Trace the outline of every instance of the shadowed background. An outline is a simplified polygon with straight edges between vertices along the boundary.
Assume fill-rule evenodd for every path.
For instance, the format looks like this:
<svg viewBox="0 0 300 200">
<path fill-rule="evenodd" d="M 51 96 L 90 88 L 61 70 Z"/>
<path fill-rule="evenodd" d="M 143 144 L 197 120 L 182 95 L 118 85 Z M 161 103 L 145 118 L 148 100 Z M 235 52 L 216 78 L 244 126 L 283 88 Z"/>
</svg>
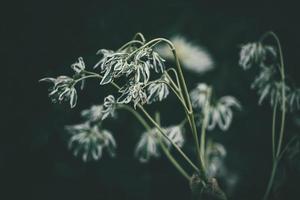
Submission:
<svg viewBox="0 0 300 200">
<path fill-rule="evenodd" d="M 246 200 L 260 199 L 266 186 L 271 166 L 271 121 L 272 113 L 268 104 L 258 108 L 256 92 L 249 89 L 255 74 L 244 73 L 237 64 L 240 44 L 256 40 L 266 31 L 272 30 L 277 33 L 282 42 L 287 70 L 299 86 L 298 74 L 299 70 L 298 63 L 300 44 L 299 12 L 295 12 L 292 5 L 287 4 L 283 5 L 266 3 L 253 4 L 218 4 L 178 0 L 147 3 L 140 1 L 99 1 L 60 3 L 33 1 L 8 6 L 4 18 L 8 20 L 1 24 L 2 41 L 0 49 L 3 57 L 2 74 L 3 87 L 2 98 L 4 107 L 2 112 L 5 119 L 1 133 L 0 146 L 0 178 L 3 183 L 0 191 L 1 199 L 53 199 L 57 200 L 136 199 L 169 199 L 178 200 L 190 198 L 189 186 L 164 157 L 158 160 L 154 159 L 149 164 L 140 164 L 133 156 L 134 147 L 143 128 L 127 113 L 119 113 L 119 120 L 113 121 L 110 125 L 118 144 L 116 160 L 105 155 L 99 162 L 83 163 L 80 159 L 73 157 L 67 146 L 67 138 L 63 130 L 64 125 L 80 122 L 79 111 L 96 103 L 102 103 L 103 99 L 110 91 L 99 87 L 98 81 L 89 81 L 86 90 L 79 92 L 78 106 L 72 110 L 66 105 L 51 104 L 47 94 L 47 86 L 37 83 L 39 79 L 46 76 L 54 76 L 71 73 L 69 66 L 76 61 L 77 57 L 83 56 L 89 67 L 97 61 L 96 51 L 101 48 L 115 49 L 130 39 L 137 32 L 142 32 L 147 38 L 160 37 L 168 37 L 180 33 L 197 44 L 205 46 L 212 55 L 216 63 L 215 70 L 203 76 L 185 72 L 191 90 L 197 82 L 206 82 L 213 85 L 218 96 L 232 95 L 238 98 L 243 106 L 243 112 L 236 112 L 232 126 L 227 132 L 213 131 L 208 135 L 226 146 L 228 153 L 226 163 L 229 169 L 239 175 L 239 183 L 230 199 Z M 282 199 L 296 199 L 299 194 L 300 173 L 298 169 L 286 169 L 283 174 L 285 178 L 278 195 Z M 179 104 L 173 97 L 158 107 L 162 110 L 162 120 L 166 125 L 178 122 L 181 118 L 182 111 L 174 112 L 174 107 Z M 292 123 L 287 123 L 287 135 L 299 133 L 299 129 Z M 148 109 L 153 113 L 157 108 L 152 106 Z"/>
</svg>

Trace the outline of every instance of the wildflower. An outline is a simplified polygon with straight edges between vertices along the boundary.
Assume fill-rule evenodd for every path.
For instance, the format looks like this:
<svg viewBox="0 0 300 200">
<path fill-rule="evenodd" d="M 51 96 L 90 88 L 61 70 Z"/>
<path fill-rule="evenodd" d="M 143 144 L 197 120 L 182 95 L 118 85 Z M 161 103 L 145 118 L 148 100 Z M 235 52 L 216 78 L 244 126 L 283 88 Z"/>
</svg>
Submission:
<svg viewBox="0 0 300 200">
<path fill-rule="evenodd" d="M 158 147 L 159 143 L 157 137 L 159 137 L 158 132 L 157 134 L 157 129 L 152 129 L 149 131 L 147 131 L 142 134 L 141 138 L 136 147 L 135 152 L 135 156 L 138 157 L 139 161 L 144 163 L 149 161 L 151 157 L 159 157 L 160 155 Z"/>
<path fill-rule="evenodd" d="M 137 52 L 135 57 L 135 61 L 141 61 L 148 60 L 149 62 L 148 64 L 150 68 L 155 70 L 156 74 L 157 73 L 163 72 L 165 68 L 164 64 L 165 60 L 156 52 L 151 48 L 147 47 L 142 49 Z"/>
<path fill-rule="evenodd" d="M 264 66 L 260 68 L 260 71 L 258 75 L 255 79 L 251 85 L 251 88 L 254 89 L 258 89 L 263 87 L 267 84 L 273 81 L 276 74 L 276 67 L 274 66 L 266 67 Z"/>
<path fill-rule="evenodd" d="M 79 57 L 78 60 L 79 61 L 71 65 L 71 67 L 75 72 L 76 73 L 75 76 L 80 78 L 84 77 L 84 74 L 81 73 L 85 70 L 85 64 L 82 57 Z M 83 79 L 81 81 L 81 87 L 80 85 L 81 90 L 83 90 L 85 83 L 85 81 L 87 80 Z"/>
<path fill-rule="evenodd" d="M 175 126 L 172 126 L 165 128 L 165 131 L 168 138 L 175 143 L 178 147 L 182 147 L 184 143 L 184 139 L 182 131 L 182 127 L 178 125 L 173 125 Z M 169 140 L 166 140 L 167 143 L 170 148 L 171 146 L 171 144 Z"/>
<path fill-rule="evenodd" d="M 221 130 L 226 131 L 229 127 L 232 121 L 233 115 L 232 108 L 236 108 L 240 109 L 241 107 L 240 103 L 233 97 L 231 96 L 224 96 L 214 102 L 209 102 L 207 110 L 208 110 L 207 115 L 208 113 L 208 120 L 207 129 L 211 130 L 215 128 L 217 124 Z M 197 86 L 190 94 L 193 107 L 200 109 L 204 111 L 207 99 L 208 99 L 208 94 L 210 89 L 212 88 L 204 83 L 201 83 L 197 85 Z"/>
<path fill-rule="evenodd" d="M 290 91 L 290 87 L 284 84 L 280 81 L 273 81 L 262 85 L 260 88 L 259 87 L 257 92 L 260 97 L 259 98 L 259 104 L 261 105 L 264 100 L 268 98 L 269 100 L 270 98 L 270 105 L 273 106 L 277 103 L 280 105 L 282 105 L 283 101 L 282 94 L 282 88 L 284 87 L 285 92 L 287 95 Z"/>
<path fill-rule="evenodd" d="M 107 148 L 107 151 L 111 157 L 115 157 L 116 142 L 112 135 L 109 131 L 104 129 L 101 131 L 97 125 L 91 126 L 89 122 L 84 122 L 86 123 L 70 126 L 66 126 L 67 131 L 73 135 L 70 138 L 68 143 L 69 149 L 73 151 L 74 156 L 81 156 L 83 161 L 85 162 L 89 160 L 99 160 L 102 156 L 103 149 Z"/>
<path fill-rule="evenodd" d="M 130 52 L 124 50 L 115 52 L 110 50 L 100 49 L 97 54 L 101 54 L 103 55 L 102 59 L 94 66 L 96 67 L 100 66 L 101 72 L 104 75 L 100 83 L 102 85 L 106 84 L 110 82 L 115 78 L 118 78 L 124 75 L 128 77 L 128 76 L 135 77 L 135 81 L 136 83 L 140 82 L 147 83 L 150 77 L 150 69 L 154 69 L 158 73 L 163 72 L 164 68 L 163 64 L 164 60 L 152 49 L 147 47 L 148 48 L 143 48 L 136 51 Z"/>
<path fill-rule="evenodd" d="M 206 162 L 208 166 L 207 167 L 207 172 L 209 177 L 216 177 L 217 175 L 221 175 L 220 173 L 224 170 L 225 166 L 224 161 L 225 158 L 227 153 L 225 148 L 222 144 L 210 141 L 209 141 L 207 145 L 205 153 L 206 153 Z"/>
<path fill-rule="evenodd" d="M 289 107 L 291 111 L 300 109 L 300 89 L 294 89 L 288 94 L 287 99 L 288 107 Z"/>
<path fill-rule="evenodd" d="M 113 78 L 118 77 L 128 71 L 126 71 L 128 64 L 126 61 L 126 57 L 127 53 L 121 52 L 115 52 L 111 50 L 102 49 L 97 52 L 97 54 L 102 54 L 103 56 L 101 60 L 93 67 L 96 68 L 100 66 L 101 73 L 103 74 L 103 77 L 100 83 L 102 86 L 111 82 Z"/>
<path fill-rule="evenodd" d="M 123 103 L 127 104 L 132 101 L 134 103 L 134 107 L 136 107 L 137 104 L 145 104 L 147 100 L 147 96 L 143 88 L 143 84 L 142 83 L 138 83 L 134 84 L 130 83 L 127 85 L 118 92 L 120 92 L 122 93 L 120 97 L 117 100 L 117 102 L 122 104 Z"/>
<path fill-rule="evenodd" d="M 137 61 L 135 62 L 137 63 L 133 64 L 135 73 L 134 79 L 136 83 L 140 83 L 139 82 L 146 84 L 149 80 L 150 76 L 150 66 L 149 61 Z"/>
<path fill-rule="evenodd" d="M 178 57 L 181 62 L 186 69 L 199 74 L 202 74 L 213 69 L 214 68 L 214 64 L 212 59 L 208 52 L 202 47 L 187 41 L 185 37 L 179 36 L 175 36 L 170 39 L 173 44 L 175 47 L 177 54 Z M 167 59 L 174 60 L 174 57 L 170 49 L 167 45 L 160 45 L 157 49 L 158 53 Z"/>
<path fill-rule="evenodd" d="M 275 49 L 271 46 L 261 44 L 263 43 L 257 42 L 253 42 L 255 43 L 249 43 L 241 46 L 239 65 L 245 70 L 246 70 L 250 68 L 254 65 L 259 65 L 259 66 L 263 65 L 263 62 L 266 61 L 268 55 L 273 56 L 271 57 L 275 58 L 277 54 Z"/>
<path fill-rule="evenodd" d="M 85 64 L 82 57 L 79 57 L 78 60 L 79 61 L 71 65 L 71 67 L 75 72 L 79 74 L 80 73 L 85 69 Z"/>
<path fill-rule="evenodd" d="M 74 87 L 75 80 L 67 76 L 60 76 L 56 78 L 44 78 L 39 81 L 44 81 L 53 83 L 53 86 L 48 90 L 50 91 L 49 96 L 52 100 L 53 103 L 61 102 L 65 101 L 69 101 L 70 103 L 71 108 L 75 107 L 77 102 L 77 92 L 75 88 Z"/>
<path fill-rule="evenodd" d="M 168 147 L 166 148 L 171 148 L 171 144 L 170 141 L 163 137 L 156 128 L 153 128 L 153 129 L 146 131 L 142 134 L 141 138 L 136 147 L 135 152 L 135 156 L 138 157 L 139 161 L 142 162 L 147 162 L 149 161 L 151 157 L 159 157 L 160 155 L 159 144 L 160 146 L 160 140 Z M 173 141 L 177 146 L 182 147 L 184 143 L 184 138 L 182 132 L 181 127 L 177 125 L 178 126 L 171 126 L 163 129 L 169 139 Z"/>
<path fill-rule="evenodd" d="M 203 83 L 199 83 L 195 89 L 190 93 L 191 100 L 193 107 L 204 107 L 207 100 L 207 94 L 210 87 L 207 84 Z"/>
<path fill-rule="evenodd" d="M 115 114 L 115 110 L 116 104 L 114 96 L 110 95 L 106 97 L 105 97 L 103 105 L 102 116 L 102 120 L 103 120 L 110 116 L 114 116 Z"/>
<path fill-rule="evenodd" d="M 81 116 L 88 120 L 89 121 L 94 122 L 102 120 L 104 115 L 103 113 L 104 107 L 103 109 L 103 105 L 94 105 L 89 108 L 90 109 L 86 109 L 82 111 L 81 112 Z"/>
<path fill-rule="evenodd" d="M 168 82 L 164 75 L 161 79 L 150 84 L 147 89 L 148 96 L 147 99 L 147 103 L 150 104 L 157 101 L 161 101 L 166 98 L 169 94 L 169 90 L 168 85 L 164 82 Z"/>
<path fill-rule="evenodd" d="M 220 98 L 215 105 L 210 105 L 209 110 L 209 118 L 208 122 L 207 129 L 210 130 L 214 129 L 216 125 L 218 125 L 220 129 L 224 131 L 228 130 L 228 129 L 231 124 L 233 116 L 233 113 L 232 108 L 242 109 L 240 104 L 234 97 L 230 96 L 225 96 L 221 98 Z"/>
</svg>

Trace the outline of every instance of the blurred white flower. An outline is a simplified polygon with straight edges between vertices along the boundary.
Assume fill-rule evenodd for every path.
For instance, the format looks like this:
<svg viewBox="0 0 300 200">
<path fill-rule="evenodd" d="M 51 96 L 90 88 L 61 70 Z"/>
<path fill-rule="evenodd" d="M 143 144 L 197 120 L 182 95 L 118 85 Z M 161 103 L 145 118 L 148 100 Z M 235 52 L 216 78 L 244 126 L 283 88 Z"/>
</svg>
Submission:
<svg viewBox="0 0 300 200">
<path fill-rule="evenodd" d="M 207 173 L 209 177 L 216 177 L 221 175 L 226 171 L 226 167 L 224 163 L 224 159 L 225 159 L 227 153 L 225 148 L 222 144 L 210 141 L 208 141 L 205 152 L 206 154 L 206 162 L 208 166 L 207 167 Z"/>
<path fill-rule="evenodd" d="M 202 47 L 197 45 L 190 42 L 185 38 L 177 35 L 173 37 L 169 40 L 174 44 L 178 57 L 184 68 L 193 72 L 200 74 L 202 74 L 213 69 L 214 68 L 214 64 L 213 60 L 208 52 Z M 170 49 L 167 45 L 161 45 L 157 47 L 157 52 L 163 57 L 167 59 L 174 59 L 173 55 Z"/>
<path fill-rule="evenodd" d="M 209 102 L 208 107 L 208 120 L 207 129 L 210 130 L 214 129 L 217 124 L 221 130 L 226 131 L 229 127 L 232 121 L 233 115 L 232 107 L 233 108 L 241 109 L 241 106 L 237 99 L 231 96 L 224 96 L 219 99 L 218 100 L 213 102 Z M 199 83 L 196 88 L 192 90 L 190 94 L 193 107 L 201 110 L 204 111 L 209 92 L 210 89 L 211 91 L 211 87 L 204 83 Z"/>
<path fill-rule="evenodd" d="M 160 140 L 168 147 L 166 148 L 171 148 L 171 143 L 167 139 L 162 136 L 156 128 L 144 132 L 141 137 L 136 147 L 135 151 L 135 155 L 139 160 L 139 161 L 144 163 L 149 161 L 151 157 L 159 157 L 160 155 L 160 151 L 159 147 L 160 143 L 159 139 Z M 164 133 L 165 132 L 169 139 L 171 139 L 174 143 L 180 147 L 182 147 L 184 143 L 184 138 L 182 132 L 182 130 L 180 126 L 169 126 L 171 127 L 163 128 Z"/>
<path fill-rule="evenodd" d="M 215 105 L 211 105 L 209 109 L 209 118 L 208 122 L 207 129 L 210 130 L 214 129 L 216 125 L 218 125 L 220 129 L 224 131 L 228 130 L 228 129 L 231 124 L 233 117 L 233 113 L 232 108 L 242 109 L 240 104 L 234 97 L 230 96 L 225 96 L 221 98 L 220 98 Z"/>
<path fill-rule="evenodd" d="M 202 108 L 204 107 L 207 100 L 207 93 L 209 89 L 209 86 L 207 84 L 203 83 L 199 83 L 196 87 L 196 88 L 192 90 L 190 94 L 192 105 L 194 107 Z"/>
<path fill-rule="evenodd" d="M 103 105 L 94 105 L 92 106 L 88 109 L 82 110 L 81 112 L 81 116 L 88 120 L 93 122 L 102 120 L 103 116 Z"/>
<path fill-rule="evenodd" d="M 294 89 L 288 94 L 287 98 L 288 106 L 291 111 L 298 110 L 300 109 L 300 89 L 296 88 L 298 89 Z"/>
<path fill-rule="evenodd" d="M 175 126 L 170 126 L 165 128 L 166 135 L 167 135 L 169 139 L 175 143 L 178 147 L 182 147 L 184 143 L 185 140 L 184 139 L 182 131 L 182 127 L 178 125 L 173 125 Z M 166 139 L 165 139 L 168 146 L 169 147 L 171 147 L 171 142 Z"/>
<path fill-rule="evenodd" d="M 253 65 L 264 66 L 264 63 L 263 63 L 266 59 L 268 55 L 273 56 L 271 57 L 275 58 L 277 54 L 275 49 L 271 46 L 261 44 L 263 43 L 257 42 L 253 42 L 255 43 L 249 43 L 241 46 L 239 65 L 245 70 L 246 70 L 252 67 Z"/>
<path fill-rule="evenodd" d="M 113 157 L 115 156 L 116 142 L 112 135 L 109 131 L 104 129 L 101 131 L 97 125 L 90 126 L 92 125 L 87 122 L 85 123 L 76 125 L 66 126 L 66 130 L 72 135 L 70 138 L 68 143 L 69 149 L 73 151 L 74 156 L 80 156 L 84 162 L 91 160 L 98 160 L 102 157 L 103 149 L 106 148 L 110 156 Z"/>
</svg>

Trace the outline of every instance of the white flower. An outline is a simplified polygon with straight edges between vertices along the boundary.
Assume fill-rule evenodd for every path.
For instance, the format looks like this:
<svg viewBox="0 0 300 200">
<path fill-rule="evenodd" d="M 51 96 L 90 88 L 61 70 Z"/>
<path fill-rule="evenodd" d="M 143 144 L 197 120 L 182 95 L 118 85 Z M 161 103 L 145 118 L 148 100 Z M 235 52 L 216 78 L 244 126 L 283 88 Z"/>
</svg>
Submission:
<svg viewBox="0 0 300 200">
<path fill-rule="evenodd" d="M 141 162 L 147 162 L 149 161 L 151 157 L 159 157 L 160 155 L 160 148 L 159 150 L 160 140 L 168 147 L 166 148 L 171 148 L 171 144 L 169 140 L 162 136 L 156 128 L 153 128 L 152 130 L 146 131 L 142 134 L 141 138 L 136 147 L 135 151 L 135 155 L 139 160 Z M 180 126 L 169 126 L 171 127 L 163 128 L 163 130 L 169 139 L 173 141 L 177 146 L 182 147 L 184 143 L 184 139 L 181 128 Z"/>
<path fill-rule="evenodd" d="M 75 125 L 69 126 L 65 126 L 67 131 L 73 135 L 70 138 L 68 143 L 69 149 L 73 151 L 74 156 L 81 156 L 82 160 L 85 162 L 89 160 L 98 160 L 102 157 L 103 149 L 106 148 L 110 156 L 114 157 L 115 155 L 116 144 L 115 140 L 112 135 L 108 130 L 100 130 L 97 125 L 92 126 L 87 121 L 86 123 Z"/>
<path fill-rule="evenodd" d="M 135 81 L 136 83 L 140 82 L 147 83 L 150 77 L 150 69 L 154 69 L 156 73 L 163 72 L 164 70 L 164 63 L 163 65 L 164 60 L 155 52 L 150 47 L 146 47 L 138 50 L 134 49 L 130 50 L 133 52 L 128 52 L 128 49 L 115 52 L 110 50 L 100 49 L 97 54 L 103 54 L 102 59 L 94 66 L 96 67 L 100 66 L 101 72 L 104 75 L 100 83 L 102 85 L 109 83 L 115 78 L 120 78 L 118 77 L 124 76 L 129 77 L 127 76 L 135 77 Z"/>
<path fill-rule="evenodd" d="M 89 108 L 90 109 L 86 109 L 82 111 L 81 112 L 81 116 L 88 120 L 93 122 L 102 120 L 103 116 L 103 105 L 94 105 Z"/>
<path fill-rule="evenodd" d="M 139 160 L 139 161 L 144 163 L 149 161 L 151 157 L 158 157 L 160 156 L 159 149 L 158 150 L 159 141 L 157 137 L 160 137 L 157 132 L 157 129 L 152 129 L 149 131 L 147 131 L 142 134 L 141 138 L 136 147 L 135 151 L 135 155 Z"/>
<path fill-rule="evenodd" d="M 239 65 L 245 70 L 246 70 L 250 68 L 254 65 L 263 66 L 264 64 L 263 62 L 265 61 L 268 55 L 269 55 L 274 58 L 277 54 L 275 49 L 271 46 L 263 45 L 263 44 L 259 42 L 254 42 L 256 43 L 249 43 L 241 46 Z"/>
<path fill-rule="evenodd" d="M 210 177 L 216 177 L 221 175 L 226 171 L 226 167 L 224 163 L 224 159 L 225 159 L 227 153 L 225 148 L 222 144 L 211 141 L 209 141 L 206 147 L 206 152 L 205 150 L 206 155 L 207 171 L 207 175 Z"/>
<path fill-rule="evenodd" d="M 113 117 L 115 114 L 115 110 L 116 104 L 114 96 L 110 95 L 106 97 L 105 97 L 103 105 L 102 115 L 103 113 L 102 120 L 103 120 L 110 116 Z"/>
<path fill-rule="evenodd" d="M 220 129 L 224 131 L 228 130 L 233 118 L 233 113 L 232 108 L 242 109 L 240 104 L 234 97 L 230 96 L 225 96 L 221 98 L 220 98 L 215 105 L 210 105 L 209 112 L 208 111 L 209 117 L 208 123 L 207 125 L 207 129 L 210 130 L 214 129 L 216 125 L 218 125 Z"/>
<path fill-rule="evenodd" d="M 172 141 L 179 147 L 182 147 L 184 143 L 185 140 L 184 139 L 182 131 L 182 127 L 178 125 L 173 125 L 175 126 L 166 127 L 165 130 L 167 137 Z M 171 143 L 166 138 L 166 141 L 169 147 L 171 147 Z"/>
<path fill-rule="evenodd" d="M 78 60 L 79 61 L 71 65 L 71 67 L 75 72 L 79 74 L 80 73 L 85 69 L 85 64 L 82 57 L 79 57 Z"/>
<path fill-rule="evenodd" d="M 49 96 L 52 100 L 52 102 L 56 103 L 58 102 L 69 101 L 70 103 L 71 108 L 75 107 L 77 102 L 77 92 L 75 88 L 74 87 L 74 79 L 71 78 L 67 76 L 60 76 L 56 78 L 44 78 L 39 81 L 44 81 L 53 83 L 53 86 L 48 90 L 50 91 Z"/>
<path fill-rule="evenodd" d="M 290 110 L 292 111 L 300 109 L 300 89 L 296 89 L 292 90 L 288 95 L 287 98 L 288 105 Z"/>
<path fill-rule="evenodd" d="M 160 80 L 157 81 L 150 84 L 147 89 L 148 96 L 147 99 L 147 103 L 150 104 L 157 101 L 161 101 L 166 98 L 169 94 L 169 90 L 168 86 L 165 82 L 161 82 L 164 81 L 168 82 L 168 79 L 167 81 L 164 75 Z"/>
<path fill-rule="evenodd" d="M 214 67 L 214 63 L 210 55 L 209 54 L 203 47 L 199 46 L 187 41 L 187 39 L 181 36 L 175 36 L 170 39 L 173 44 L 174 44 L 177 54 L 178 57 L 181 62 L 186 69 L 199 74 L 202 74 L 213 69 Z M 170 49 L 167 45 L 161 45 L 157 47 L 157 49 L 158 53 L 163 57 L 167 59 L 174 59 L 173 55 Z"/>
<path fill-rule="evenodd" d="M 190 94 L 191 100 L 193 107 L 198 107 L 203 108 L 205 106 L 207 99 L 207 93 L 210 87 L 207 84 L 203 83 L 199 83 L 196 87 L 196 88 L 192 90 Z"/>
<path fill-rule="evenodd" d="M 143 88 L 144 84 L 140 83 L 132 84 L 130 83 L 123 88 L 121 88 L 119 92 L 123 93 L 122 94 L 117 100 L 117 102 L 121 104 L 123 103 L 127 104 L 132 101 L 134 104 L 134 108 L 139 103 L 143 105 L 144 104 L 147 102 L 147 96 Z"/>
<path fill-rule="evenodd" d="M 283 101 L 282 94 L 282 89 L 284 86 L 285 93 L 288 94 L 289 94 L 291 90 L 289 86 L 285 85 L 282 84 L 282 82 L 272 81 L 273 82 L 266 83 L 259 88 L 257 92 L 260 97 L 259 100 L 259 104 L 262 104 L 263 101 L 268 98 L 270 101 L 270 105 L 273 106 L 274 106 L 276 102 L 280 104 L 278 105 L 282 105 Z"/>
<path fill-rule="evenodd" d="M 211 130 L 215 128 L 217 124 L 221 130 L 226 131 L 229 127 L 232 121 L 233 115 L 233 113 L 232 108 L 236 108 L 241 109 L 241 106 L 237 99 L 231 96 L 224 96 L 214 102 L 208 102 L 208 106 L 206 109 L 208 109 L 208 120 L 207 129 Z M 190 94 L 193 108 L 202 109 L 202 113 L 205 109 L 205 107 L 207 102 L 206 102 L 208 98 L 209 90 L 211 90 L 211 87 L 204 83 L 201 83 L 197 85 L 197 86 Z"/>
</svg>

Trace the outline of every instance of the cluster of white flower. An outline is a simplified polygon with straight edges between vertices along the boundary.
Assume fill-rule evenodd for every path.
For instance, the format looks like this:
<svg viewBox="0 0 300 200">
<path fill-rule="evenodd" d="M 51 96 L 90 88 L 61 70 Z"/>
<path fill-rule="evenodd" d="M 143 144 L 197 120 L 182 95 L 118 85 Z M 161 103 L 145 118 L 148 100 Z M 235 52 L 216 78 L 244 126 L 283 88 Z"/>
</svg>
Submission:
<svg viewBox="0 0 300 200">
<path fill-rule="evenodd" d="M 300 108 L 300 96 L 299 89 L 292 87 L 285 83 L 283 83 L 281 79 L 278 79 L 280 73 L 281 73 L 280 66 L 276 49 L 272 46 L 266 45 L 260 42 L 254 43 L 249 43 L 242 46 L 241 48 L 239 65 L 245 70 L 246 70 L 257 65 L 259 72 L 252 84 L 251 88 L 257 90 L 260 97 L 258 101 L 260 105 L 264 100 L 269 99 L 271 106 L 276 104 L 282 105 L 284 101 L 290 111 Z M 284 90 L 286 95 L 285 99 L 286 101 L 283 100 L 282 91 Z"/>
<path fill-rule="evenodd" d="M 99 72 L 104 75 L 100 83 L 100 84 L 104 85 L 116 80 L 117 79 L 123 77 L 127 77 L 127 82 L 119 91 L 121 94 L 116 101 L 119 103 L 126 103 L 133 102 L 135 107 L 138 103 L 143 104 L 147 103 L 148 96 L 148 90 L 151 96 L 155 95 L 157 100 L 161 100 L 168 95 L 168 90 L 167 85 L 163 85 L 159 80 L 153 81 L 149 84 L 151 70 L 163 74 L 164 70 L 165 70 L 164 61 L 159 55 L 159 54 L 149 47 L 139 48 L 131 45 L 123 49 L 116 51 L 102 49 L 97 52 L 103 56 L 95 66 L 95 68 L 99 67 L 101 71 Z M 154 92 L 153 87 L 157 88 Z M 153 101 L 148 101 L 150 103 Z"/>
<path fill-rule="evenodd" d="M 255 43 L 249 43 L 241 46 L 239 65 L 241 66 L 246 70 L 251 68 L 253 66 L 259 64 L 259 65 L 264 64 L 269 57 L 272 59 L 273 59 L 277 56 L 277 52 L 276 51 L 272 46 L 264 45 L 262 43 L 259 42 Z"/>
<path fill-rule="evenodd" d="M 66 126 L 66 131 L 71 134 L 69 141 L 69 149 L 72 150 L 75 156 L 82 156 L 83 161 L 94 160 L 98 160 L 101 158 L 103 149 L 106 148 L 108 152 L 113 157 L 115 154 L 116 143 L 110 131 L 101 128 L 101 122 L 109 117 L 113 117 L 115 114 L 116 103 L 114 98 L 111 94 L 104 99 L 104 103 L 101 105 L 93 105 L 90 109 L 82 110 L 81 115 L 85 120 L 85 122 L 80 124 Z"/>
<path fill-rule="evenodd" d="M 79 56 L 78 61 L 71 65 L 71 67 L 74 71 L 75 73 L 73 77 L 73 78 L 66 76 L 59 76 L 56 78 L 47 77 L 40 80 L 42 83 L 43 81 L 53 83 L 53 85 L 49 90 L 49 96 L 52 100 L 53 103 L 61 102 L 65 101 L 69 101 L 70 103 L 71 108 L 75 107 L 77 102 L 77 92 L 75 86 L 77 80 L 81 79 L 84 75 L 85 64 L 82 58 L 80 57 Z M 83 79 L 79 81 L 81 82 L 81 89 L 83 89 L 84 85 L 84 79 Z"/>
<path fill-rule="evenodd" d="M 171 145 L 170 141 L 163 137 L 161 135 L 157 129 L 158 128 L 154 128 L 152 129 L 144 132 L 141 137 L 136 147 L 135 151 L 135 155 L 139 160 L 141 162 L 147 162 L 149 161 L 151 157 L 159 157 L 160 155 L 160 148 L 159 150 L 160 141 L 170 149 Z M 173 141 L 178 147 L 182 147 L 184 143 L 184 139 L 182 131 L 182 127 L 178 125 L 174 125 L 176 126 L 172 126 L 164 128 L 163 129 L 169 139 Z"/>
<path fill-rule="evenodd" d="M 69 149 L 73 151 L 74 156 L 81 156 L 83 161 L 96 160 L 101 159 L 103 150 L 105 147 L 110 156 L 115 156 L 116 143 L 110 131 L 104 129 L 100 129 L 98 125 L 89 123 L 90 122 L 84 122 L 86 123 L 76 125 L 66 126 L 67 131 L 72 134 L 69 140 Z"/>
<path fill-rule="evenodd" d="M 207 109 L 208 120 L 207 127 L 208 131 L 213 129 L 218 125 L 220 129 L 224 131 L 228 130 L 233 118 L 233 113 L 232 108 L 242 109 L 241 108 L 241 106 L 237 99 L 231 96 L 224 96 L 219 99 L 216 101 L 211 101 L 209 97 L 209 90 L 212 90 L 211 87 L 204 83 L 199 83 L 196 88 L 192 90 L 190 94 L 193 107 L 204 112 L 204 110 Z M 206 104 L 208 107 L 206 109 Z M 206 102 L 209 101 L 208 103 Z"/>
</svg>

